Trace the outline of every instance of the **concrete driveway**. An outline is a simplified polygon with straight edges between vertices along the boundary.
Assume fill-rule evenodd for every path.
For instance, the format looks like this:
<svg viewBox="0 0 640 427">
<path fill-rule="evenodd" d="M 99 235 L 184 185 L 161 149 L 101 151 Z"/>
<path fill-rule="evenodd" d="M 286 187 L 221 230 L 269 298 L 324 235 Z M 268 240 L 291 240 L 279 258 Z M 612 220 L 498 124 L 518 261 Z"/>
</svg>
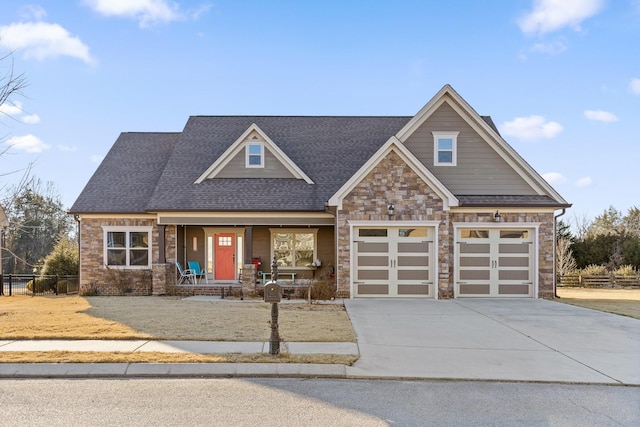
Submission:
<svg viewBox="0 0 640 427">
<path fill-rule="evenodd" d="M 504 380 L 640 385 L 640 320 L 610 314 L 540 299 L 466 299 L 444 300 L 402 299 L 354 299 L 344 301 L 357 336 L 361 358 L 354 366 L 347 368 L 347 375 L 354 377 L 373 377 Z"/>
</svg>

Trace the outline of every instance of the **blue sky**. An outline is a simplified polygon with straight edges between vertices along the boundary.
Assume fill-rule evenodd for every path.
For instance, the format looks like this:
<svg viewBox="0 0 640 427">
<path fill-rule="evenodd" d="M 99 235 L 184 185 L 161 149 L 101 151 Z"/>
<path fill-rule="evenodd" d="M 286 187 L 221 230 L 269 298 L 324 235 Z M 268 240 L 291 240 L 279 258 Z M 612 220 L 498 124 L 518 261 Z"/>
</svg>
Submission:
<svg viewBox="0 0 640 427">
<path fill-rule="evenodd" d="M 9 148 L 0 158 L 0 190 L 21 178 L 19 170 L 33 163 L 32 174 L 55 185 L 69 208 L 121 131 L 181 131 L 189 115 L 414 115 L 447 82 L 482 115 L 491 115 L 505 139 L 574 206 L 567 215 L 574 218 L 593 218 L 611 205 L 624 213 L 640 202 L 640 0 L 553 0 L 293 1 L 47 0 L 30 2 L 15 0 L 0 2 L 0 53 L 13 52 L 14 71 L 24 73 L 29 83 L 22 96 L 3 106 L 0 117 L 0 151 Z M 0 75 L 5 75 L 9 62 L 4 60 Z"/>
</svg>

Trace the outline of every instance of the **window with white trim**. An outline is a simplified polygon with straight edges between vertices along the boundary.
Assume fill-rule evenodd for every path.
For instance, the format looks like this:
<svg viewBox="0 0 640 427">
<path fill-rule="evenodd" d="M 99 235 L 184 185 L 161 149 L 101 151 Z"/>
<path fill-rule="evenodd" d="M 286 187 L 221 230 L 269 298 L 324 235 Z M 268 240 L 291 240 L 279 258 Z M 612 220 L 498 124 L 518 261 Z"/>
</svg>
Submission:
<svg viewBox="0 0 640 427">
<path fill-rule="evenodd" d="M 312 263 L 316 260 L 317 248 L 317 229 L 271 229 L 271 258 L 275 257 L 278 267 L 299 268 L 310 268 Z"/>
<path fill-rule="evenodd" d="M 436 131 L 432 132 L 434 139 L 434 166 L 456 166 L 457 162 L 457 137 L 460 132 L 439 132 Z"/>
<path fill-rule="evenodd" d="M 104 264 L 111 267 L 140 268 L 147 268 L 151 266 L 151 260 L 152 256 L 151 249 L 151 237 L 152 227 L 109 227 L 103 227 L 104 237 Z"/>
<path fill-rule="evenodd" d="M 245 152 L 245 166 L 248 168 L 264 168 L 264 146 L 262 142 L 257 143 L 251 142 L 246 145 Z"/>
</svg>

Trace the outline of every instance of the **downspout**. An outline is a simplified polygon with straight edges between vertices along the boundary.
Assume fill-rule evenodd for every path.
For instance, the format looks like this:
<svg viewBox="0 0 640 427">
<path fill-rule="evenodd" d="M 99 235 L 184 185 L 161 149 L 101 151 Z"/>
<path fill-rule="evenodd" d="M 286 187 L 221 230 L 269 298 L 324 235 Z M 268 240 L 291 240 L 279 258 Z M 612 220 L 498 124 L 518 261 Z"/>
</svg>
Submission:
<svg viewBox="0 0 640 427">
<path fill-rule="evenodd" d="M 563 208 L 561 213 L 555 216 L 554 215 L 553 234 L 553 271 L 553 288 L 554 298 L 558 298 L 557 291 L 557 282 L 556 273 L 557 275 L 556 266 L 557 264 L 556 259 L 557 253 L 556 255 L 557 247 L 557 219 L 562 216 L 566 214 L 566 208 Z"/>
<path fill-rule="evenodd" d="M 80 292 L 81 274 L 81 238 L 80 215 L 74 213 L 73 217 L 77 224 L 77 229 L 78 261 L 78 293 Z"/>
</svg>

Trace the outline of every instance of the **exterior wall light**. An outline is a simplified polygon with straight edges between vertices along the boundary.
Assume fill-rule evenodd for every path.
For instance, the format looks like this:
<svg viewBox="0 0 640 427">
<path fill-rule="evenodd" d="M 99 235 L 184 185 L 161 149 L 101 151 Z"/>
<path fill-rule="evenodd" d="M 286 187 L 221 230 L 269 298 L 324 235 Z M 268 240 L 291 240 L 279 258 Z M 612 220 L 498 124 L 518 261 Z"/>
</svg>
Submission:
<svg viewBox="0 0 640 427">
<path fill-rule="evenodd" d="M 395 208 L 393 204 L 389 204 L 387 207 L 387 212 L 390 217 L 395 215 Z"/>
</svg>

